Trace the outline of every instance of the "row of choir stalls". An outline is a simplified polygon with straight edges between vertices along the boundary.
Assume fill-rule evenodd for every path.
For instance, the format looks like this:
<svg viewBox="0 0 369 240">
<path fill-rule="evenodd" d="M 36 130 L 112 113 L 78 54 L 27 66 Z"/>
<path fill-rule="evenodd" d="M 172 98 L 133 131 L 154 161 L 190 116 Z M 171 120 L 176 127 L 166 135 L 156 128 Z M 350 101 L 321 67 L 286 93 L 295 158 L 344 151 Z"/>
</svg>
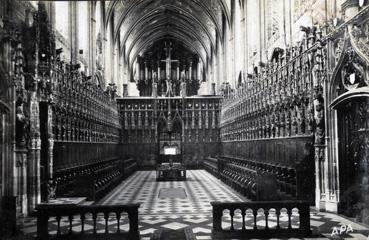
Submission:
<svg viewBox="0 0 369 240">
<path fill-rule="evenodd" d="M 205 81 L 205 75 L 198 55 L 191 52 L 180 43 L 176 41 L 159 41 L 141 56 L 138 56 L 133 69 L 132 79 L 131 80 L 136 82 L 140 97 L 141 96 L 166 96 L 171 89 L 172 96 L 192 96 L 197 95 L 201 81 Z M 157 90 L 153 94 L 153 89 Z"/>
<path fill-rule="evenodd" d="M 130 97 L 118 99 L 118 107 L 120 114 L 121 124 L 122 128 L 121 141 L 128 155 L 137 159 L 137 163 L 142 168 L 153 169 L 160 160 L 160 152 L 164 153 L 164 150 L 159 147 L 161 136 L 164 139 L 171 137 L 176 136 L 175 141 L 179 147 L 176 151 L 181 152 L 175 158 L 182 162 L 187 168 L 198 168 L 202 166 L 202 160 L 207 157 L 216 155 L 219 139 L 219 131 L 218 127 L 219 123 L 220 105 L 221 96 L 216 96 L 196 97 L 195 96 L 182 98 L 178 97 L 148 98 Z M 163 124 L 166 126 L 174 127 L 176 134 L 170 135 L 160 135 Z M 181 127 L 180 132 L 178 125 L 179 122 Z M 175 119 L 181 121 L 173 121 Z M 171 110 L 168 110 L 169 106 Z"/>
<path fill-rule="evenodd" d="M 365 7 L 354 19 L 334 30 L 326 37 L 322 37 L 322 29 L 318 26 L 301 28 L 304 37 L 302 41 L 285 49 L 275 49 L 270 62 L 260 64 L 254 67 L 254 72 L 248 75 L 237 89 L 231 89 L 230 85 L 223 83 L 222 90 L 224 97 L 222 108 L 220 132 L 223 158 L 239 163 L 240 159 L 250 165 L 257 164 L 275 175 L 279 189 L 288 193 L 279 195 L 280 198 L 291 197 L 310 201 L 323 210 L 329 209 L 368 224 L 369 201 L 368 172 L 368 92 L 369 81 L 368 68 L 369 64 L 368 51 L 368 20 L 369 8 Z M 351 15 L 352 5 L 343 5 L 343 10 Z M 315 177 L 315 181 L 310 181 Z"/>
<path fill-rule="evenodd" d="M 11 21 L 7 18 L 4 22 L 5 32 L 0 32 L 1 55 L 4 60 L 1 65 L 2 72 L 6 72 L 4 79 L 9 82 L 8 89 L 4 90 L 6 105 L 1 105 L 2 112 L 7 112 L 3 121 L 7 126 L 1 125 L 1 130 L 8 142 L 14 143 L 14 146 L 3 148 L 6 154 L 6 163 L 2 168 L 11 175 L 6 175 L 5 189 L 0 192 L 7 193 L 4 202 L 11 213 L 7 223 L 14 223 L 15 213 L 26 216 L 33 213 L 37 204 L 48 201 L 57 197 L 75 197 L 79 195 L 76 190 L 76 181 L 78 177 L 86 174 L 93 177 L 89 184 L 99 181 L 109 175 L 109 180 L 98 186 L 107 190 L 113 187 L 112 180 L 116 185 L 126 174 L 127 165 L 123 156 L 124 152 L 119 146 L 121 128 L 117 109 L 116 96 L 116 87 L 112 84 L 103 89 L 101 84 L 103 80 L 98 76 L 86 76 L 78 63 L 63 62 L 60 57 L 63 48 L 57 49 L 55 44 L 57 40 L 48 18 L 48 13 L 44 2 L 40 2 L 37 10 L 25 11 L 24 22 Z M 8 1 L 6 6 L 10 9 L 32 8 L 29 3 Z M 96 193 L 102 189 L 95 188 Z M 6 224 L 0 219 L 1 225 Z M 15 126 L 10 123 L 15 121 Z M 128 163 L 133 166 L 133 162 Z"/>
<path fill-rule="evenodd" d="M 278 182 L 288 178 L 291 189 L 280 190 L 278 198 L 287 199 L 292 198 L 303 199 L 314 203 L 314 184 L 308 183 L 306 179 L 314 179 L 314 153 L 319 152 L 319 147 L 324 143 L 324 123 L 322 90 L 326 66 L 326 49 L 323 45 L 321 29 L 316 27 L 302 28 L 305 39 L 297 45 L 283 50 L 278 48 L 274 50 L 272 57 L 268 63 L 260 63 L 253 68 L 253 72 L 247 75 L 237 88 L 233 89 L 228 84 L 223 84 L 222 91 L 224 97 L 221 115 L 220 135 L 222 148 L 221 156 L 233 159 L 242 159 L 271 169 Z"/>
</svg>

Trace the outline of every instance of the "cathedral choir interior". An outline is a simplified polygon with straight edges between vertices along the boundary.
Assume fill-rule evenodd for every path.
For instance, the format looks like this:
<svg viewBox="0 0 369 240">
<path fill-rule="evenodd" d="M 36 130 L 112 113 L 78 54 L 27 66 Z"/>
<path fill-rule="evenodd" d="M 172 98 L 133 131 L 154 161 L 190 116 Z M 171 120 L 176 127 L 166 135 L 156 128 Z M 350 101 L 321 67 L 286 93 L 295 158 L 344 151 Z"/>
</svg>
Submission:
<svg viewBox="0 0 369 240">
<path fill-rule="evenodd" d="M 369 0 L 97 0 L 83 1 L 71 0 L 51 1 L 0 0 L 0 239 L 127 239 L 131 240 L 272 239 L 369 239 Z"/>
</svg>

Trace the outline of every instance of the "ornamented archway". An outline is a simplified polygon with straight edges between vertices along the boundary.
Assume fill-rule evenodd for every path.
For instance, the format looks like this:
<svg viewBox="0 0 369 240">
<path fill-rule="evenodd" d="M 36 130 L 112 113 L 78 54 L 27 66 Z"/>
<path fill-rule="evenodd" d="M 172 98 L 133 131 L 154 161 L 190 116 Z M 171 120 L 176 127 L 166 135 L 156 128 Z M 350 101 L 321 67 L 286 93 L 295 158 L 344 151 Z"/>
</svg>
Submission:
<svg viewBox="0 0 369 240">
<path fill-rule="evenodd" d="M 169 160 L 175 162 L 182 162 L 183 144 L 183 121 L 181 117 L 176 113 L 175 117 L 172 119 L 170 112 L 166 118 L 162 112 L 158 121 L 158 163 L 169 162 Z"/>
<path fill-rule="evenodd" d="M 369 164 L 368 160 L 369 152 L 369 97 L 355 97 L 344 102 L 337 107 L 338 117 L 338 135 L 339 139 L 338 144 L 339 167 L 340 199 L 339 211 L 345 215 L 350 217 L 354 217 L 359 221 L 369 222 L 368 216 L 369 186 Z"/>
<path fill-rule="evenodd" d="M 336 167 L 338 171 L 337 182 L 338 212 L 350 217 L 355 217 L 359 222 L 369 223 L 369 163 L 368 159 L 369 153 L 369 85 L 367 77 L 369 68 L 368 63 L 364 58 L 361 58 L 350 38 L 344 38 L 338 43 L 342 50 L 336 59 L 337 66 L 333 74 L 332 82 L 330 88 L 330 107 L 335 110 L 330 112 L 331 116 L 332 126 L 335 126 L 333 137 L 334 141 L 330 142 L 337 151 L 331 155 L 338 159 Z"/>
</svg>

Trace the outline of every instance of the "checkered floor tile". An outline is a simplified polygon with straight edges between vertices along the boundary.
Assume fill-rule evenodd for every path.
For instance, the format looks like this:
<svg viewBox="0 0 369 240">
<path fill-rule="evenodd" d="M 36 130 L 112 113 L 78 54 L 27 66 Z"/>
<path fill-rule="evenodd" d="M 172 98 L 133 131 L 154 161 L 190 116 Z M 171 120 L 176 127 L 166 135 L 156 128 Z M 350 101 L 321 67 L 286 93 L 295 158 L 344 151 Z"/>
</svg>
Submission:
<svg viewBox="0 0 369 240">
<path fill-rule="evenodd" d="M 219 180 L 204 170 L 192 170 L 187 172 L 187 181 L 161 182 L 155 182 L 155 171 L 143 171 L 137 172 L 122 183 L 98 203 L 112 205 L 117 204 L 136 203 L 140 203 L 139 214 L 139 228 L 142 239 L 149 239 L 151 235 L 156 229 L 163 228 L 175 230 L 190 226 L 198 239 L 211 239 L 212 215 L 210 201 L 248 201 Z M 333 228 L 345 224 L 350 224 L 355 232 L 345 237 L 355 239 L 367 238 L 369 232 L 367 227 L 354 223 L 346 219 L 334 214 L 312 211 L 311 216 L 311 224 L 314 232 L 329 238 Z M 36 230 L 36 224 L 35 219 L 27 218 L 20 223 L 22 231 L 25 236 L 35 236 Z M 174 196 L 165 198 L 159 198 L 159 194 L 162 189 L 168 191 L 172 189 L 176 190 L 180 189 L 184 189 L 185 193 L 185 199 L 182 195 L 178 197 Z M 222 228 L 230 228 L 230 217 L 228 212 L 224 211 L 223 215 Z M 109 232 L 115 232 L 117 228 L 117 224 L 113 215 L 108 220 Z M 234 228 L 241 228 L 242 220 L 240 213 L 236 213 L 234 220 Z M 98 219 L 98 232 L 103 232 L 105 228 L 105 219 L 101 215 Z M 287 227 L 288 218 L 286 212 L 282 212 L 280 219 L 281 227 Z M 297 211 L 294 211 L 292 217 L 292 227 L 298 227 L 299 220 Z M 272 227 L 276 225 L 276 217 L 272 210 L 269 216 L 269 226 Z M 265 225 L 264 215 L 260 212 L 257 218 L 257 225 L 260 227 Z M 91 218 L 87 217 L 85 228 L 85 232 L 92 232 L 92 222 Z M 128 221 L 126 216 L 120 223 L 120 230 L 128 230 Z M 51 233 L 56 233 L 56 223 L 55 219 L 50 219 L 49 226 Z M 68 232 L 68 219 L 63 219 L 61 223 L 62 232 Z M 246 227 L 253 227 L 253 219 L 250 213 L 246 218 Z M 77 232 L 81 230 L 78 220 L 73 223 L 73 231 Z"/>
<path fill-rule="evenodd" d="M 246 201 L 246 199 L 235 192 L 216 178 L 205 171 L 197 170 L 195 171 L 188 171 L 187 176 L 187 181 L 156 182 L 155 177 L 156 172 L 152 171 L 138 172 L 103 199 L 98 203 L 112 205 L 117 204 L 136 203 L 140 203 L 139 214 L 168 214 L 175 213 L 179 214 L 200 213 L 207 213 L 211 212 L 210 201 Z M 159 198 L 159 192 L 164 189 L 184 189 L 188 198 Z"/>
</svg>

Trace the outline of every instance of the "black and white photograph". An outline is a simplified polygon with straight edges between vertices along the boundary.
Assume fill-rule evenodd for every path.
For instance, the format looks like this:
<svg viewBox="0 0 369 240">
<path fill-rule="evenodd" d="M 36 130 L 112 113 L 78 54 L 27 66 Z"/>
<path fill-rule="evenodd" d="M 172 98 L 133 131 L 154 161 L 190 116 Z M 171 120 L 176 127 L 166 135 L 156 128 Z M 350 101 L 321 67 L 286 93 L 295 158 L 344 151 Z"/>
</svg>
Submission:
<svg viewBox="0 0 369 240">
<path fill-rule="evenodd" d="M 9 240 L 223 240 L 244 239 L 369 240 L 369 0 L 38 0 L 0 0 L 0 239 Z"/>
</svg>

